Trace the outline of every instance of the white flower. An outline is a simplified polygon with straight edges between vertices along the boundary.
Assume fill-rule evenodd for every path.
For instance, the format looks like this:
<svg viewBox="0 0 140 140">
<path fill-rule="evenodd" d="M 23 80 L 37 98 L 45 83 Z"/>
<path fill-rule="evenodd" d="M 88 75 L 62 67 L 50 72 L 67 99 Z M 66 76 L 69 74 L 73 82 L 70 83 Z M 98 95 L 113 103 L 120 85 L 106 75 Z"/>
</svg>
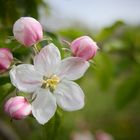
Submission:
<svg viewBox="0 0 140 140">
<path fill-rule="evenodd" d="M 60 107 L 64 110 L 68 111 L 72 111 L 81 109 L 84 105 L 84 94 L 82 90 L 79 85 L 72 81 L 70 80 L 74 80 L 78 79 L 83 76 L 83 75 L 89 66 L 88 62 L 80 58 L 76 57 L 72 57 L 66 58 L 61 61 L 61 58 L 59 50 L 52 44 L 48 44 L 50 45 L 46 46 L 35 56 L 34 61 L 34 65 L 28 64 L 22 64 L 15 67 L 10 71 L 10 77 L 13 84 L 16 87 L 21 91 L 29 93 L 33 93 L 33 95 L 37 97 L 35 99 L 32 103 L 32 113 L 39 123 L 43 124 L 47 122 L 54 114 L 58 105 Z"/>
</svg>

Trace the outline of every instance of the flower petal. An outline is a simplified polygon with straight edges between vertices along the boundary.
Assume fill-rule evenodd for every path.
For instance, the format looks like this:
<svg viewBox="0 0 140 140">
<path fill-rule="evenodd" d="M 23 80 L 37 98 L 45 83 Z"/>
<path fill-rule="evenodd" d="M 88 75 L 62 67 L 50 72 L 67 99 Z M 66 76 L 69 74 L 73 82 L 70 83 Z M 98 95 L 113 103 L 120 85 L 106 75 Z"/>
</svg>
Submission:
<svg viewBox="0 0 140 140">
<path fill-rule="evenodd" d="M 57 87 L 55 91 L 56 100 L 58 105 L 64 110 L 69 111 L 79 110 L 79 109 L 83 108 L 84 104 L 84 94 L 82 90 L 79 85 L 74 82 L 66 80 L 63 80 Z"/>
<path fill-rule="evenodd" d="M 48 122 L 55 113 L 57 107 L 56 102 L 56 100 L 54 96 L 49 90 L 45 89 L 38 89 L 40 90 L 36 91 L 35 95 L 36 93 L 37 96 L 33 102 L 32 105 L 32 113 L 33 115 L 37 120 L 40 124 L 44 124 Z"/>
<path fill-rule="evenodd" d="M 56 73 L 57 73 L 58 76 L 62 78 L 60 79 L 65 78 L 69 80 L 74 80 L 78 79 L 83 76 L 86 71 L 87 70 L 89 66 L 89 62 L 82 59 L 83 58 L 75 57 L 68 57 L 70 58 L 66 58 L 62 60 L 60 65 Z"/>
<path fill-rule="evenodd" d="M 42 77 L 44 76 L 40 75 L 37 71 L 36 72 L 33 65 L 29 64 L 21 64 L 23 65 L 19 65 L 13 68 L 10 72 L 10 76 L 12 84 L 20 90 L 21 91 L 26 92 L 30 93 L 28 92 L 33 92 L 39 88 L 41 87 L 42 81 Z"/>
<path fill-rule="evenodd" d="M 18 88 L 17 86 L 16 73 L 16 65 L 15 67 L 11 69 L 9 73 L 10 75 L 11 82 L 14 86 Z"/>
<path fill-rule="evenodd" d="M 49 77 L 50 76 L 51 76 L 56 68 L 58 63 L 60 62 L 61 58 L 60 53 L 57 47 L 55 47 L 55 45 L 51 43 L 52 44 L 50 44 L 46 46 L 40 51 L 38 55 L 35 56 L 34 61 L 35 69 L 40 72 L 40 73 L 45 75 Z"/>
</svg>

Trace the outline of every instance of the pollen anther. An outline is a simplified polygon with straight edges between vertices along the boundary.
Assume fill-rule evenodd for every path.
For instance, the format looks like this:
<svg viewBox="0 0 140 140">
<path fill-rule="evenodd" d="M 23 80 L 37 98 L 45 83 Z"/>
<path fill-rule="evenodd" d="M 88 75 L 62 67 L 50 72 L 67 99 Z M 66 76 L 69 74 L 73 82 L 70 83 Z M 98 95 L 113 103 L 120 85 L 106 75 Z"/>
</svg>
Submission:
<svg viewBox="0 0 140 140">
<path fill-rule="evenodd" d="M 45 88 L 51 88 L 49 89 L 54 90 L 60 81 L 60 78 L 56 75 L 51 76 L 50 78 L 48 78 L 44 76 L 43 78 L 43 82 L 42 87 Z"/>
</svg>

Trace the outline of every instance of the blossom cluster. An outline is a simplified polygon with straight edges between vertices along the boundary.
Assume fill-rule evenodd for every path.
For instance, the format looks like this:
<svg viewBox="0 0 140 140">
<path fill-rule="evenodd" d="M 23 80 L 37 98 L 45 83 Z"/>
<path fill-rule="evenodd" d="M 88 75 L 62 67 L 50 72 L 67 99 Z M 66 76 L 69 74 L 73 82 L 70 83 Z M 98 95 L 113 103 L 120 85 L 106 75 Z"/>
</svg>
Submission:
<svg viewBox="0 0 140 140">
<path fill-rule="evenodd" d="M 52 118 L 56 111 L 58 106 L 62 109 L 66 111 L 74 111 L 83 108 L 84 104 L 84 99 L 85 97 L 83 91 L 79 85 L 74 81 L 82 77 L 90 66 L 89 60 L 91 60 L 95 55 L 98 49 L 98 47 L 94 41 L 88 36 L 83 36 L 73 40 L 70 44 L 71 56 L 65 58 L 61 60 L 61 55 L 59 49 L 52 43 L 45 46 L 35 54 L 33 60 L 33 64 L 20 64 L 16 65 L 13 61 L 14 61 L 12 53 L 6 48 L 0 48 L 0 73 L 2 73 L 9 70 L 10 79 L 12 84 L 18 91 L 25 92 L 28 96 L 18 96 L 12 97 L 8 100 L 6 102 L 4 106 L 5 112 L 13 119 L 19 120 L 24 118 L 31 114 L 32 114 L 37 121 L 41 124 L 45 124 Z M 16 21 L 13 27 L 13 33 L 16 40 L 23 45 L 27 47 L 32 47 L 37 49 L 37 44 L 43 40 L 43 32 L 41 24 L 35 19 L 31 17 L 22 17 Z"/>
</svg>

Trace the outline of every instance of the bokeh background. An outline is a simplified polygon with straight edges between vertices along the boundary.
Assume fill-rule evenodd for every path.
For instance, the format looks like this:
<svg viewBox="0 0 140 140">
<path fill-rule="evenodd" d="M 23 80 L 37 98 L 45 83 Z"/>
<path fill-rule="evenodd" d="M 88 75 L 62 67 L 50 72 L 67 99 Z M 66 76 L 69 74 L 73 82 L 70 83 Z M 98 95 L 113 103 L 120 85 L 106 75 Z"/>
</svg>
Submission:
<svg viewBox="0 0 140 140">
<path fill-rule="evenodd" d="M 14 95 L 14 88 L 11 84 L 7 73 L 0 75 L 0 140 L 79 140 L 140 140 L 140 7 L 140 0 L 105 0 L 107 1 L 99 0 L 21 0 L 0 0 L 0 47 L 6 47 L 10 48 L 14 55 L 16 57 L 26 62 L 30 62 L 30 53 L 29 49 L 21 46 L 13 39 L 12 28 L 14 22 L 21 16 L 32 16 L 40 21 L 44 28 L 44 35 L 50 37 L 53 43 L 58 46 L 61 51 L 63 58 L 66 55 L 62 48 L 67 47 L 63 42 L 63 40 L 71 41 L 77 37 L 84 35 L 88 35 L 94 39 L 100 48 L 89 69 L 86 73 L 84 77 L 77 81 L 84 91 L 86 98 L 86 102 L 85 106 L 82 110 L 74 112 L 61 112 L 58 117 L 57 113 L 52 120 L 44 126 L 42 126 L 35 121 L 31 116 L 21 121 L 10 121 L 10 119 L 3 111 L 3 104 L 7 98 Z M 44 41 L 42 45 L 47 44 Z"/>
</svg>

